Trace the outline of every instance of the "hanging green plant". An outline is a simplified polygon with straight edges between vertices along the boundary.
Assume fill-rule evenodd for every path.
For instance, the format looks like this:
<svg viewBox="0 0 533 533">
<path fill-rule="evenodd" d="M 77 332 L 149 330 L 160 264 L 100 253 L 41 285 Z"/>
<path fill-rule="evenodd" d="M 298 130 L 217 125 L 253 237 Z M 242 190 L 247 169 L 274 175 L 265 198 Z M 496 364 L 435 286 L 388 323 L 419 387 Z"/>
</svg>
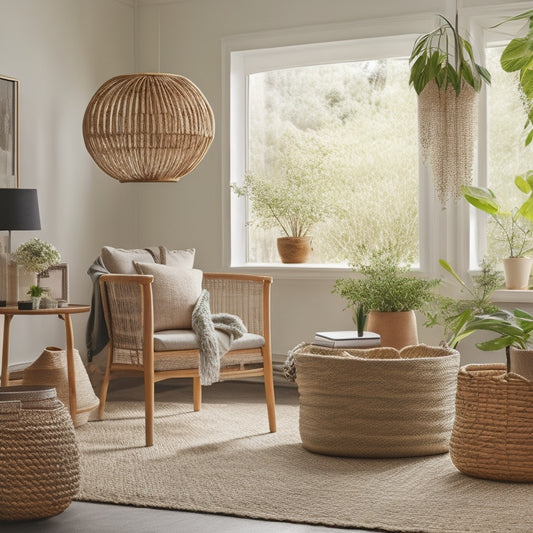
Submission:
<svg viewBox="0 0 533 533">
<path fill-rule="evenodd" d="M 515 72 L 519 72 L 519 77 L 520 87 L 524 97 L 524 101 L 528 117 L 525 126 L 529 131 L 525 140 L 526 147 L 533 141 L 533 10 L 529 10 L 521 14 L 507 19 L 501 23 L 495 26 L 496 27 L 507 22 L 528 19 L 529 21 L 527 36 L 512 39 L 501 54 L 500 63 L 503 70 L 510 73 Z"/>
<path fill-rule="evenodd" d="M 477 96 L 484 82 L 490 83 L 490 73 L 482 66 L 475 62 L 471 44 L 458 34 L 457 28 L 452 25 L 445 17 L 441 16 L 442 22 L 440 26 L 431 32 L 418 38 L 415 42 L 410 59 L 411 70 L 410 83 L 418 94 L 418 114 L 419 138 L 422 160 L 432 171 L 437 196 L 443 205 L 451 198 L 455 200 L 461 197 L 461 186 L 471 184 L 474 159 L 474 150 L 477 139 Z"/>
</svg>

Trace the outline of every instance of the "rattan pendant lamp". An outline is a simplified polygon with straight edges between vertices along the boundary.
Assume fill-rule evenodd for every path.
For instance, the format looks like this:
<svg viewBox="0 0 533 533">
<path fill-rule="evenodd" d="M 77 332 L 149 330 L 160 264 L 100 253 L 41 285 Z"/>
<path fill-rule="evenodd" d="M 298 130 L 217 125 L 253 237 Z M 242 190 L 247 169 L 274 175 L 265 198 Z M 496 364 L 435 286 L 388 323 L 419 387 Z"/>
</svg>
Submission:
<svg viewBox="0 0 533 533">
<path fill-rule="evenodd" d="M 214 137 L 214 119 L 212 110 L 206 98 L 194 83 L 181 75 L 144 73 L 115 76 L 103 84 L 90 100 L 83 119 L 83 136 L 87 150 L 97 164 L 105 173 L 121 182 L 175 182 L 193 170 L 203 159 Z"/>
</svg>

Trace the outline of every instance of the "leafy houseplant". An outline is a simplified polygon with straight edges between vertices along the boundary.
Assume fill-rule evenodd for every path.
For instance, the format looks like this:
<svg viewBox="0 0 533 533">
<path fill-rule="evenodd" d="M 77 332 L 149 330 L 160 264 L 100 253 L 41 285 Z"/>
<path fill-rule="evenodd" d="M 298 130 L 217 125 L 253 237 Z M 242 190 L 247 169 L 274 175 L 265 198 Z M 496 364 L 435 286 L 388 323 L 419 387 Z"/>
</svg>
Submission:
<svg viewBox="0 0 533 533">
<path fill-rule="evenodd" d="M 33 298 L 38 298 L 42 297 L 43 293 L 45 292 L 44 288 L 37 285 L 31 285 L 27 293 L 28 294 Z"/>
<path fill-rule="evenodd" d="M 514 38 L 510 41 L 502 53 L 500 61 L 503 70 L 507 72 L 519 72 L 519 81 L 522 92 L 525 98 L 525 104 L 527 109 L 528 117 L 524 128 L 530 128 L 525 140 L 525 146 L 530 144 L 533 139 L 533 32 L 533 10 L 529 10 L 521 14 L 509 18 L 496 26 L 498 26 L 506 22 L 527 19 L 529 23 L 528 31 L 526 36 Z"/>
<path fill-rule="evenodd" d="M 252 174 L 246 174 L 243 185 L 231 184 L 233 192 L 238 196 L 250 199 L 255 224 L 266 229 L 276 227 L 281 231 L 285 238 L 300 239 L 310 244 L 309 232 L 314 224 L 325 220 L 333 214 L 332 203 L 329 197 L 329 188 L 326 181 L 320 174 L 320 167 L 312 167 L 308 169 L 300 168 L 287 163 L 284 167 L 283 174 L 274 178 Z M 288 262 L 302 262 L 289 260 Z"/>
<path fill-rule="evenodd" d="M 36 273 L 40 273 L 45 271 L 51 266 L 60 262 L 61 257 L 57 249 L 52 245 L 37 238 L 33 238 L 25 243 L 21 244 L 13 254 L 14 260 L 28 271 Z"/>
<path fill-rule="evenodd" d="M 355 310 L 362 308 L 369 312 L 367 328 L 380 334 L 384 346 L 402 347 L 402 343 L 407 344 L 416 344 L 417 339 L 415 310 L 422 310 L 434 296 L 434 288 L 440 280 L 426 280 L 409 275 L 409 267 L 400 265 L 396 255 L 388 250 L 376 250 L 371 253 L 368 263 L 354 265 L 354 269 L 362 274 L 363 278 L 345 278 L 336 280 L 333 291 L 349 302 L 347 307 Z M 398 313 L 395 319 L 399 319 L 403 314 L 403 319 L 408 321 L 408 329 L 398 328 L 389 324 L 381 325 L 379 319 L 391 320 L 391 313 Z M 397 340 L 391 337 L 395 329 L 402 333 L 406 333 L 406 338 Z"/>
<path fill-rule="evenodd" d="M 492 265 L 485 260 L 482 262 L 480 274 L 472 277 L 472 281 L 470 285 L 463 281 L 447 261 L 441 259 L 439 263 L 458 283 L 462 292 L 467 298 L 453 298 L 446 296 L 437 296 L 431 303 L 431 307 L 436 311 L 426 313 L 429 318 L 424 325 L 428 327 L 439 325 L 444 327 L 445 342 L 452 348 L 456 348 L 459 342 L 475 331 L 467 326 L 477 315 L 488 314 L 498 312 L 499 308 L 490 301 L 493 293 L 502 283 L 502 275 L 493 269 Z"/>
<path fill-rule="evenodd" d="M 460 35 L 457 28 L 457 17 L 455 26 L 442 16 L 442 24 L 430 33 L 420 36 L 415 42 L 410 58 L 411 70 L 410 81 L 418 95 L 419 138 L 422 158 L 431 168 L 435 181 L 435 186 L 438 198 L 444 204 L 450 198 L 456 199 L 460 197 L 460 186 L 471 182 L 476 134 L 477 95 L 482 87 L 483 81 L 490 83 L 490 73 L 483 67 L 475 62 L 471 44 Z"/>
<path fill-rule="evenodd" d="M 521 205 L 510 211 L 504 210 L 493 191 L 487 188 L 468 186 L 463 186 L 462 193 L 465 199 L 476 208 L 488 214 L 496 225 L 501 239 L 505 244 L 509 255 L 504 260 L 504 267 L 506 274 L 506 287 L 510 289 L 520 289 L 527 288 L 532 261 L 525 256 L 533 250 L 533 172 L 530 171 L 524 175 L 515 177 L 515 183 L 519 190 L 530 196 Z M 524 266 L 523 279 L 512 280 L 511 275 L 517 263 Z"/>
</svg>

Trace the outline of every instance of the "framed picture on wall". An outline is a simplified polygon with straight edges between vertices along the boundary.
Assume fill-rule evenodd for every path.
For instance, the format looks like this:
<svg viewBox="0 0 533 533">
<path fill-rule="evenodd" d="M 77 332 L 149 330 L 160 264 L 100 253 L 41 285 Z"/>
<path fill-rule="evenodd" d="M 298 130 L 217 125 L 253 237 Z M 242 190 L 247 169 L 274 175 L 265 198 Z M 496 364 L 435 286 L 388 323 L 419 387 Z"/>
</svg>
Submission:
<svg viewBox="0 0 533 533">
<path fill-rule="evenodd" d="M 68 264 L 64 263 L 60 263 L 50 267 L 44 272 L 38 275 L 38 285 L 48 290 L 48 296 L 56 300 L 62 300 L 69 301 L 69 289 L 68 268 Z"/>
<path fill-rule="evenodd" d="M 16 79 L 0 75 L 0 188 L 15 188 L 19 186 L 19 178 L 18 174 L 19 170 L 18 135 L 18 95 L 19 83 Z"/>
</svg>

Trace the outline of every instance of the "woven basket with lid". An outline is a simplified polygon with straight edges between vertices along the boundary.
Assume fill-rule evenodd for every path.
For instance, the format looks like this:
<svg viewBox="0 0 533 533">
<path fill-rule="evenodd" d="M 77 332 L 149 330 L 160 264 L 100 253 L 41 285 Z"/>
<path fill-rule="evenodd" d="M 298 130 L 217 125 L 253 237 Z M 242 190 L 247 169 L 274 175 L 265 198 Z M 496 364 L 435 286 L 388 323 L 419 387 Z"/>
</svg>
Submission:
<svg viewBox="0 0 533 533">
<path fill-rule="evenodd" d="M 57 398 L 55 388 L 40 386 L 13 386 L 0 388 L 0 520 L 29 520 L 57 515 L 68 507 L 79 489 L 79 453 L 73 424 L 68 410 Z"/>
</svg>

